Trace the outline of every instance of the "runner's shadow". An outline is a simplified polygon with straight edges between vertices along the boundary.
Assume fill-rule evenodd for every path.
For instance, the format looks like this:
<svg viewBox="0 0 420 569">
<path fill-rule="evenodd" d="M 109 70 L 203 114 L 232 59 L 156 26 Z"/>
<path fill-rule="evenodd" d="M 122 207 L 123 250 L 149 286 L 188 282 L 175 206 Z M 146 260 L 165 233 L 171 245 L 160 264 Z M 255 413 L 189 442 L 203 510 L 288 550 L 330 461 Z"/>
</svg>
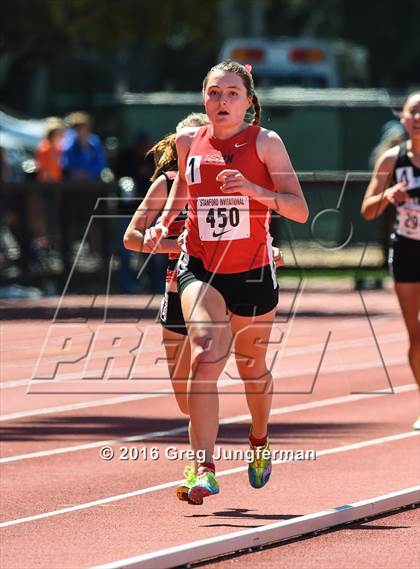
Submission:
<svg viewBox="0 0 420 569">
<path fill-rule="evenodd" d="M 411 528 L 413 526 L 385 526 L 387 525 L 381 526 L 368 526 L 361 524 L 352 524 L 348 526 L 348 529 L 355 530 L 362 530 L 375 531 L 379 530 L 381 531 L 386 530 L 407 529 Z M 394 514 L 396 513 L 395 511 Z"/>
<path fill-rule="evenodd" d="M 94 437 L 117 438 L 130 436 L 143 435 L 145 442 L 152 441 L 188 443 L 187 422 L 182 418 L 165 418 L 129 416 L 118 416 L 92 415 L 85 416 L 69 415 L 44 418 L 23 419 L 21 423 L 14 422 L 9 425 L 0 428 L 0 436 L 3 441 L 33 441 L 37 440 L 80 441 Z M 152 433 L 169 431 L 166 435 L 155 438 Z M 180 429 L 181 432 L 172 434 L 171 431 Z"/>
<path fill-rule="evenodd" d="M 195 518 L 210 518 L 214 517 L 219 518 L 244 520 L 267 521 L 276 521 L 292 519 L 300 515 L 272 514 L 261 514 L 257 513 L 253 510 L 242 508 L 228 508 L 221 511 L 217 511 L 210 514 L 194 514 L 184 517 Z M 256 528 L 266 525 L 262 523 L 254 525 L 245 524 L 223 523 L 211 523 L 200 526 L 203 527 L 219 527 Z"/>
<path fill-rule="evenodd" d="M 123 437 L 139 435 L 143 435 L 144 443 L 156 441 L 155 432 L 167 432 L 158 437 L 158 441 L 164 444 L 188 444 L 187 421 L 182 417 L 167 418 L 155 417 L 127 416 L 116 415 L 112 416 L 90 414 L 86 416 L 76 415 L 55 416 L 44 418 L 22 419 L 21 423 L 14 421 L 9 425 L 4 425 L 0 430 L 0 437 L 6 441 L 55 440 L 80 441 L 88 437 Z M 270 438 L 272 445 L 286 444 L 290 440 L 297 444 L 308 441 L 332 439 L 348 436 L 374 434 L 382 428 L 382 423 L 352 422 L 334 422 L 327 423 L 302 422 L 298 423 L 270 423 Z M 222 445 L 248 445 L 249 423 L 238 423 L 221 426 L 217 444 Z"/>
<path fill-rule="evenodd" d="M 355 436 L 359 434 L 364 435 L 367 433 L 375 433 L 381 429 L 383 425 L 379 423 L 357 421 L 351 422 L 321 422 L 309 422 L 302 422 L 280 423 L 271 422 L 269 426 L 270 440 L 272 444 L 278 444 L 290 440 L 295 442 L 300 439 L 319 439 L 323 440 L 328 439 L 342 438 L 344 436 Z M 249 425 L 242 423 L 234 423 L 227 425 L 221 425 L 218 437 L 218 444 L 235 444 L 247 442 L 249 430 Z"/>
</svg>

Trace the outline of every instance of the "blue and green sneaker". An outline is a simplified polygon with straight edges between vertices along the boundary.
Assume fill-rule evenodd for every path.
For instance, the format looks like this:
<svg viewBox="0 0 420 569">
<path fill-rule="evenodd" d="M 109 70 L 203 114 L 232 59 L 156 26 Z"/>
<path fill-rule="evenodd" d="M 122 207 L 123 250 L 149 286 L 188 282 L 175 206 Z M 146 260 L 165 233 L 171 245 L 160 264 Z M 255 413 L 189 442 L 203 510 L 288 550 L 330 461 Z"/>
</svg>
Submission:
<svg viewBox="0 0 420 569">
<path fill-rule="evenodd" d="M 188 502 L 195 505 L 202 505 L 203 500 L 195 502 L 191 502 L 188 496 L 189 491 L 191 487 L 195 484 L 197 480 L 197 476 L 194 469 L 190 466 L 185 466 L 184 473 L 185 479 L 176 489 L 176 495 L 179 500 Z"/>
<path fill-rule="evenodd" d="M 251 445 L 249 446 L 253 452 L 253 461 L 248 464 L 248 476 L 250 485 L 254 488 L 259 489 L 266 485 L 270 477 L 272 469 L 272 461 L 270 448 L 268 440 L 264 446 L 259 446 L 255 447 Z"/>
<path fill-rule="evenodd" d="M 204 498 L 219 493 L 219 485 L 214 472 L 199 465 L 196 482 L 189 488 L 188 497 L 189 501 L 194 504 L 201 504 Z"/>
</svg>

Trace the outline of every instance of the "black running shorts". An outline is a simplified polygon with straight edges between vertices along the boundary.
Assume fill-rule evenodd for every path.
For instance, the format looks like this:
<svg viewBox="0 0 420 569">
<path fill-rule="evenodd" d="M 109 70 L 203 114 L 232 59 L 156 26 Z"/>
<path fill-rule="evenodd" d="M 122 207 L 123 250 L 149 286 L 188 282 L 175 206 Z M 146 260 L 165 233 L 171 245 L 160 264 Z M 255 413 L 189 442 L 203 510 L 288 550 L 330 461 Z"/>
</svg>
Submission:
<svg viewBox="0 0 420 569">
<path fill-rule="evenodd" d="M 274 266 L 268 265 L 244 272 L 227 274 L 211 273 L 205 269 L 200 259 L 182 253 L 178 263 L 178 289 L 180 297 L 191 282 L 198 281 L 209 283 L 223 296 L 228 310 L 237 315 L 244 316 L 256 316 L 268 313 L 277 306 L 279 290 Z"/>
<path fill-rule="evenodd" d="M 180 297 L 178 293 L 174 292 L 170 292 L 166 291 L 164 295 L 161 304 L 159 314 L 159 320 L 163 327 L 173 332 L 187 336 L 187 330 L 182 311 Z"/>
<path fill-rule="evenodd" d="M 394 278 L 395 282 L 420 282 L 420 241 L 393 234 L 391 237 L 391 244 L 389 252 L 389 263 L 390 269 Z"/>
</svg>

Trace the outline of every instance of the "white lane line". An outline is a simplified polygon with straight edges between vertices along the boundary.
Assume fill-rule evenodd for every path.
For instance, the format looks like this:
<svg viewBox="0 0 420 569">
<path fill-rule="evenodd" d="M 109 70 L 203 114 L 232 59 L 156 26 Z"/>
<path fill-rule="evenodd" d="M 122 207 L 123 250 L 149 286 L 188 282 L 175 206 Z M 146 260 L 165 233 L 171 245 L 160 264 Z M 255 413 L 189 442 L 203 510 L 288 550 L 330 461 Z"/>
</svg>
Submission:
<svg viewBox="0 0 420 569">
<path fill-rule="evenodd" d="M 128 395 L 120 397 L 116 397 L 75 404 L 68 404 L 24 411 L 7 414 L 0 416 L 0 422 L 48 414 L 53 414 L 81 409 L 115 404 L 144 399 L 168 396 L 172 396 L 172 392 L 168 386 L 168 389 L 161 389 L 153 393 L 137 395 Z M 357 371 L 382 367 L 382 363 L 378 360 L 376 361 L 367 362 L 343 366 L 344 365 L 331 366 L 327 368 L 322 368 L 321 373 L 323 376 L 328 374 L 345 373 L 352 371 Z M 300 369 L 283 372 L 276 374 L 275 381 L 303 376 L 315 373 L 315 367 L 305 369 Z M 388 367 L 407 363 L 406 356 L 385 362 Z M 233 380 L 221 380 L 218 385 L 221 386 L 232 385 Z"/>
<path fill-rule="evenodd" d="M 404 329 L 398 307 L 398 311 L 394 314 L 384 315 L 373 315 L 371 318 L 377 326 L 384 324 L 387 325 L 388 321 L 392 321 L 392 325 L 396 325 L 398 329 Z M 360 327 L 360 321 L 367 321 L 364 313 L 359 316 L 350 318 L 347 321 L 340 318 L 339 322 L 339 330 L 348 330 Z M 24 362 L 28 360 L 32 357 L 26 352 L 31 349 L 36 348 L 41 350 L 40 339 L 39 334 L 31 338 L 26 338 L 24 345 L 18 347 L 24 351 Z M 16 340 L 9 341 L 6 336 L 2 342 L 4 354 L 16 350 Z M 309 322 L 305 322 L 301 320 L 300 325 L 303 334 L 307 334 L 312 340 L 313 334 L 313 324 Z M 68 326 L 86 324 L 86 330 L 94 332 L 96 327 L 89 328 L 88 323 L 78 322 L 67 323 Z M 274 326 L 283 327 L 287 325 L 290 321 L 274 320 Z M 158 331 L 157 336 L 161 342 L 161 325 L 157 324 Z M 80 342 L 83 342 L 84 331 L 77 335 Z M 5 365 L 13 367 L 13 361 L 7 361 Z M 289 311 L 282 313 L 281 318 L 285 318 Z M 39 332 L 48 334 L 47 328 Z M 0 325 L 0 332 L 7 327 Z M 100 325 L 104 324 L 103 320 L 98 322 Z M 59 325 L 66 325 L 62 321 Z M 334 320 L 338 320 L 337 316 Z M 33 363 L 29 364 L 33 367 Z"/>
<path fill-rule="evenodd" d="M 22 454 L 5 457 L 0 459 L 0 464 L 4 464 L 24 460 L 45 457 L 97 448 L 107 445 L 112 445 L 124 442 L 132 442 L 152 439 L 174 435 L 187 432 L 188 428 L 184 426 L 168 430 L 153 432 L 114 439 L 98 441 L 77 445 Z M 271 409 L 270 417 L 278 415 L 302 411 L 334 405 L 353 402 L 368 398 L 381 396 L 389 394 L 389 390 L 385 389 L 372 394 L 361 394 L 349 395 L 309 402 Z M 244 414 L 220 419 L 220 424 L 229 424 L 251 420 L 251 414 Z M 417 390 L 417 384 L 409 384 L 394 388 L 395 394 L 399 394 Z"/>
<path fill-rule="evenodd" d="M 57 382 L 75 379 L 80 379 L 80 373 L 69 373 L 60 375 L 58 379 L 47 379 L 41 380 L 31 379 L 11 380 L 0 383 L 0 390 L 14 388 L 29 385 L 33 383 L 39 384 Z M 372 336 L 350 340 L 332 340 L 328 347 L 328 351 L 338 351 L 344 349 L 353 349 L 356 347 L 366 347 L 367 343 L 372 340 Z M 286 358 L 309 353 L 321 352 L 326 344 L 317 343 L 291 348 L 286 347 L 282 356 Z M 378 344 L 388 344 L 404 340 L 408 337 L 405 333 L 400 332 L 391 334 L 377 335 Z M 99 352 L 96 357 L 102 357 L 110 354 L 109 352 Z M 123 373 L 126 369 L 121 368 L 114 372 Z M 10 365 L 15 369 L 15 363 Z"/>
<path fill-rule="evenodd" d="M 279 542 L 295 537 L 330 528 L 365 518 L 370 518 L 383 513 L 417 503 L 420 499 L 420 485 L 384 495 L 322 511 L 277 522 L 259 527 L 234 532 L 223 535 L 187 543 L 141 555 L 96 566 L 91 569 L 117 569 L 129 567 L 133 569 L 168 569 L 210 559 L 214 560 L 220 556 L 251 548 Z"/>
<path fill-rule="evenodd" d="M 26 411 L 7 414 L 0 416 L 0 422 L 29 417 L 42 415 L 59 413 L 63 412 L 83 409 L 129 402 L 141 399 L 146 399 L 165 396 L 169 394 L 169 388 L 155 393 L 136 395 L 130 395 L 115 397 L 79 403 L 75 403 L 49 407 Z"/>
<path fill-rule="evenodd" d="M 7 521 L 0 523 L 0 528 L 3 528 L 36 521 L 90 508 L 130 498 L 147 494 L 168 488 L 176 486 L 182 482 L 182 480 L 178 480 L 134 491 L 75 505 L 68 507 Z M 385 443 L 398 441 L 420 435 L 420 432 L 414 431 L 407 432 L 359 442 L 342 446 L 321 450 L 316 452 L 316 457 L 355 450 Z M 220 471 L 218 471 L 218 477 L 234 474 L 247 470 L 248 465 Z M 286 459 L 273 460 L 273 465 L 287 462 L 291 462 Z"/>
<path fill-rule="evenodd" d="M 62 383 L 66 384 L 74 380 L 75 385 L 86 384 L 86 380 L 80 380 L 80 374 L 65 374 L 57 379 L 51 380 L 19 380 L 4 382 L 0 386 L 0 390 L 21 387 L 30 387 L 26 394 L 31 394 L 30 385 L 35 386 L 45 384 L 53 385 Z M 368 369 L 382 366 L 379 365 L 379 361 L 371 361 L 367 362 L 363 362 L 349 366 L 330 366 L 322 368 L 322 373 L 330 374 L 350 370 Z M 282 371 L 276 375 L 276 379 L 280 380 L 285 378 L 296 377 L 302 375 L 310 374 L 315 372 L 315 366 L 310 368 L 305 368 L 287 371 Z M 386 365 L 390 367 L 396 365 L 407 363 L 407 357 L 401 357 L 392 360 L 386 361 Z M 314 353 L 323 349 L 325 345 L 319 345 L 316 350 L 309 349 L 301 352 L 294 352 L 293 355 L 297 355 L 310 352 Z M 126 371 L 126 368 L 117 368 L 112 372 L 123 375 Z M 134 383 L 137 381 L 128 379 L 129 380 L 113 380 L 119 382 L 123 388 L 126 381 Z M 333 349 L 333 341 L 328 345 L 328 352 Z M 290 354 L 286 352 L 282 357 L 288 357 Z M 165 381 L 165 378 L 159 378 L 158 381 Z M 106 380 L 105 387 L 110 380 Z M 62 394 L 58 390 L 57 395 Z M 50 391 L 49 395 L 54 394 Z M 73 394 L 79 394 L 75 392 Z"/>
<path fill-rule="evenodd" d="M 31 396 L 31 386 L 43 385 L 68 384 L 74 381 L 74 385 L 86 387 L 86 380 L 80 379 L 80 374 L 66 374 L 66 377 L 62 376 L 58 379 L 49 379 L 31 380 L 25 379 L 7 382 L 5 382 L 4 387 L 0 389 L 13 389 L 17 387 L 30 387 L 26 394 Z M 323 374 L 345 373 L 347 371 L 352 371 L 382 367 L 382 363 L 378 360 L 373 360 L 356 364 L 348 364 L 323 366 L 322 371 Z M 307 375 L 315 373 L 316 367 L 315 365 L 309 368 L 300 368 L 288 371 L 282 370 L 276 374 L 275 380 L 285 379 L 291 377 L 298 377 L 302 375 Z M 407 357 L 400 357 L 385 362 L 386 366 L 389 367 L 407 363 Z M 113 382 L 119 382 L 122 390 L 128 381 L 132 386 L 138 379 L 130 379 L 124 380 L 120 379 Z M 116 368 L 113 372 L 122 376 L 127 372 L 127 368 Z M 325 345 L 316 350 L 308 350 L 302 353 L 306 354 L 319 351 L 320 354 Z M 98 383 L 105 388 L 110 380 L 105 380 L 104 383 Z M 85 395 L 95 395 L 95 391 L 86 391 Z M 160 378 L 156 380 L 160 382 L 168 380 L 165 378 Z M 286 352 L 281 357 L 286 358 L 290 355 Z M 277 368 L 282 360 L 278 359 Z M 327 353 L 330 352 L 330 343 L 328 347 Z M 288 366 L 295 365 L 288 362 Z M 57 395 L 61 395 L 60 391 L 57 391 Z M 75 396 L 81 393 L 74 393 Z M 143 379 L 142 381 L 147 381 L 147 379 Z M 40 394 L 35 391 L 35 394 Z M 51 395 L 51 392 L 46 394 Z M 297 353 L 292 355 L 299 355 Z"/>
<path fill-rule="evenodd" d="M 363 337 L 352 340 L 336 340 L 332 339 L 327 350 L 336 351 L 343 349 L 352 349 L 356 347 L 366 347 L 368 342 L 373 340 L 372 334 L 369 336 Z M 309 352 L 314 352 L 321 351 L 324 347 L 326 343 L 309 345 L 307 348 L 304 346 L 286 349 L 286 357 L 293 355 L 298 355 L 305 354 Z M 407 334 L 402 332 L 393 333 L 376 336 L 379 345 L 392 343 L 407 339 Z M 372 342 L 372 348 L 377 348 Z"/>
</svg>

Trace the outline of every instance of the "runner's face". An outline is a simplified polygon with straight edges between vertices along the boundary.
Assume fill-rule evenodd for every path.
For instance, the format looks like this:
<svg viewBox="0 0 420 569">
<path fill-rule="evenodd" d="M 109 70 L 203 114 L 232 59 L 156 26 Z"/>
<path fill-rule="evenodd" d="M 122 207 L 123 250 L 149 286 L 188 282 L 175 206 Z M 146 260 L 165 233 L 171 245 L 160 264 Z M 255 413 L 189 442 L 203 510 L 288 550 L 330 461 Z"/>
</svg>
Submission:
<svg viewBox="0 0 420 569">
<path fill-rule="evenodd" d="M 213 73 L 209 76 L 204 94 L 204 103 L 206 111 L 210 121 L 215 125 L 220 126 L 232 126 L 243 121 L 247 110 L 251 105 L 251 97 L 247 96 L 245 85 L 241 77 L 234 73 L 219 71 Z"/>
<path fill-rule="evenodd" d="M 420 94 L 416 94 L 409 98 L 404 107 L 401 117 L 401 122 L 404 126 L 408 134 L 409 138 L 414 138 L 412 137 L 420 138 Z"/>
</svg>

